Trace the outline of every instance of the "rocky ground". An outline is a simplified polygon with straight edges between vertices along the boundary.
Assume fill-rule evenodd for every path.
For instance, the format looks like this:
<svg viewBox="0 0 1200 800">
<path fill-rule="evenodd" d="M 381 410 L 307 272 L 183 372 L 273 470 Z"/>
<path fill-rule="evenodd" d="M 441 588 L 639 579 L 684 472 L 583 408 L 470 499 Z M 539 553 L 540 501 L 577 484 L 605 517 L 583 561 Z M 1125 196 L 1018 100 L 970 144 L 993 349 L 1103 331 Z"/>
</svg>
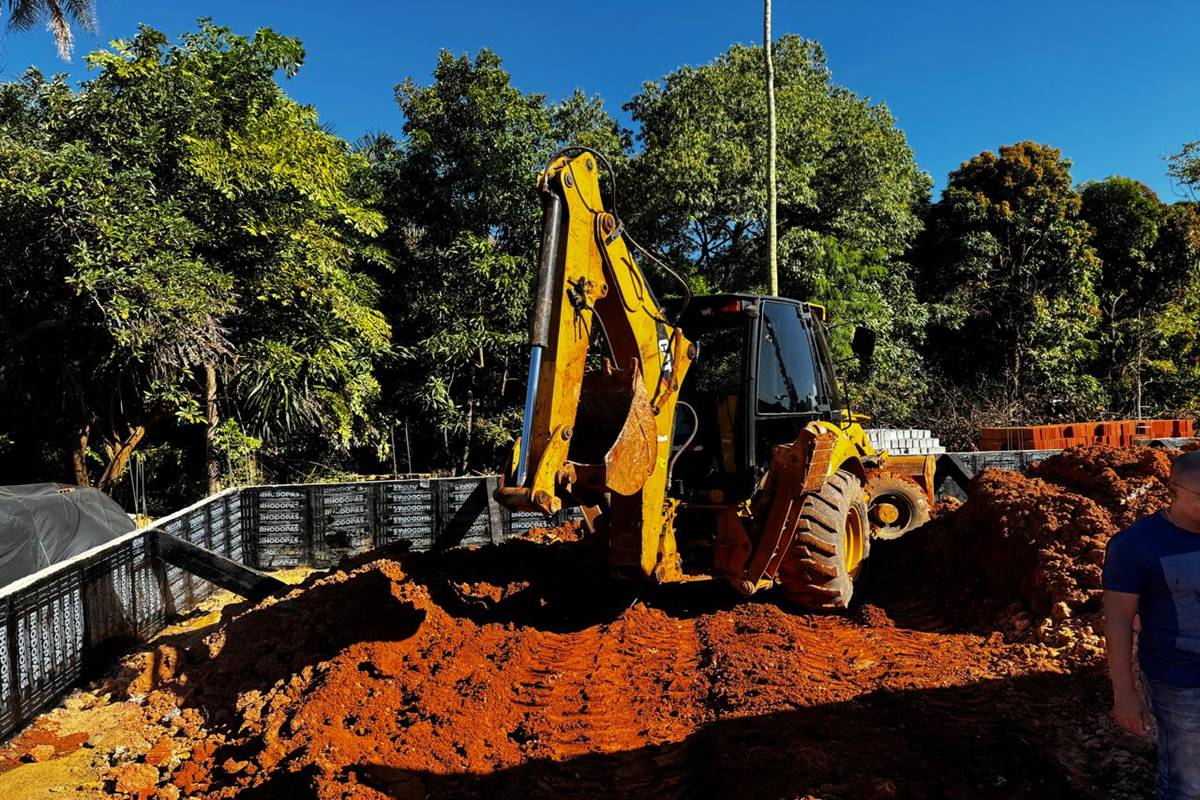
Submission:
<svg viewBox="0 0 1200 800">
<path fill-rule="evenodd" d="M 868 603 L 848 617 L 813 615 L 778 605 L 771 596 L 744 600 L 712 581 L 650 590 L 608 580 L 600 547 L 568 530 L 541 533 L 503 546 L 430 555 L 381 552 L 309 577 L 296 589 L 258 604 L 230 603 L 208 627 L 174 629 L 26 731 L 0 753 L 0 796 L 413 798 L 597 796 L 819 798 L 1142 798 L 1151 794 L 1152 744 L 1126 736 L 1111 725 L 1099 630 L 1099 581 L 1105 542 L 1117 529 L 1165 504 L 1170 453 L 1089 446 L 1054 457 L 1029 476 L 989 471 L 973 482 L 968 503 L 897 542 L 875 547 Z"/>
</svg>

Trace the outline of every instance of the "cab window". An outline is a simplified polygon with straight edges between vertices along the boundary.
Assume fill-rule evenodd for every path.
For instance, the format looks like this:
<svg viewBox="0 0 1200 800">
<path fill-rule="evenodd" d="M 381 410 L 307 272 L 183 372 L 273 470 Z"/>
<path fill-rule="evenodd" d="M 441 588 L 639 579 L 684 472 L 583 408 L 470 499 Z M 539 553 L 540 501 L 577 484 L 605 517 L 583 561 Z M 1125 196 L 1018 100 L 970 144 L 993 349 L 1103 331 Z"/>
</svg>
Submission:
<svg viewBox="0 0 1200 800">
<path fill-rule="evenodd" d="M 777 413 L 786 414 L 814 413 L 819 410 L 820 391 L 814 363 L 811 336 L 797 305 L 766 301 L 762 305 L 758 369 L 757 412 L 767 414 Z"/>
</svg>

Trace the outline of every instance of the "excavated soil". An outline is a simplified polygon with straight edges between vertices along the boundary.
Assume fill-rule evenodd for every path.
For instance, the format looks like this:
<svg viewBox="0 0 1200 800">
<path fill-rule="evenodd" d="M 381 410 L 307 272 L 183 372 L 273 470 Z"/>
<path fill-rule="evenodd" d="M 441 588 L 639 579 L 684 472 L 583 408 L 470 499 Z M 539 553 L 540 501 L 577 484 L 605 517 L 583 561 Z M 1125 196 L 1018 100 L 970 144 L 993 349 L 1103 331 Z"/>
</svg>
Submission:
<svg viewBox="0 0 1200 800">
<path fill-rule="evenodd" d="M 1033 466 L 1028 475 L 1000 470 L 985 470 L 972 481 L 967 503 L 892 545 L 877 548 L 876 557 L 907 573 L 922 576 L 924 601 L 939 608 L 942 618 L 975 630 L 1002 630 L 1010 640 L 1041 642 L 1066 648 L 1084 659 L 1099 649 L 1102 571 L 1107 541 L 1121 529 L 1169 504 L 1168 481 L 1171 459 L 1179 452 L 1142 447 L 1120 449 L 1102 445 L 1074 447 Z"/>
<path fill-rule="evenodd" d="M 1071 675 L 1019 648 L 969 633 L 938 633 L 899 628 L 882 609 L 864 609 L 857 620 L 796 614 L 769 602 L 741 602 L 715 585 L 681 587 L 675 596 L 634 597 L 581 570 L 586 544 L 559 553 L 519 542 L 499 550 L 455 555 L 452 564 L 385 559 L 314 581 L 303 590 L 234 615 L 203 641 L 182 649 L 165 645 L 136 674 L 136 690 L 155 682 L 147 701 L 153 709 L 175 704 L 199 711 L 205 721 L 191 756 L 171 778 L 184 795 L 208 798 L 306 796 L 324 798 L 644 796 L 654 797 L 1074 797 L 1108 767 L 1055 758 L 1056 749 L 1104 723 L 1102 674 Z M 530 570 L 515 592 L 504 591 L 503 575 L 524 563 Z M 1091 719 L 1076 715 L 1080 705 L 1097 710 Z"/>
<path fill-rule="evenodd" d="M 650 589 L 608 579 L 601 546 L 572 530 L 544 531 L 503 546 L 426 555 L 382 551 L 308 578 L 300 587 L 257 604 L 230 604 L 211 629 L 173 633 L 133 657 L 89 694 L 102 709 L 124 709 L 140 718 L 139 745 L 104 749 L 92 761 L 92 781 L 63 789 L 85 797 L 92 786 L 126 797 L 269 798 L 715 797 L 810 798 L 1141 798 L 1152 792 L 1152 745 L 1121 733 L 1109 722 L 1109 696 L 1096 622 L 1104 544 L 1120 527 L 1165 503 L 1170 453 L 1088 446 L 1046 460 L 1031 476 L 987 471 L 973 482 L 966 505 L 949 507 L 928 527 L 874 550 L 869 602 L 846 617 L 814 615 L 781 606 L 771 596 L 742 599 L 720 583 L 702 582 Z M 35 725 L 29 734 L 52 763 L 81 743 L 61 716 Z M 22 763 L 8 775 L 43 766 L 18 739 L 2 756 Z"/>
</svg>

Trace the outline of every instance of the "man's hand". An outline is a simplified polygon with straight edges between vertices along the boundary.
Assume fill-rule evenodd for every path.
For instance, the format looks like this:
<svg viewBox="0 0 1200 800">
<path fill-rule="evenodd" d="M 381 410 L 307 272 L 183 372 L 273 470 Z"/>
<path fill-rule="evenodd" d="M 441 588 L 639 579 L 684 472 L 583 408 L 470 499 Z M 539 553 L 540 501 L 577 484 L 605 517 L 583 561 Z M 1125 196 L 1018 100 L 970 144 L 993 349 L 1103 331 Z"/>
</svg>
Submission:
<svg viewBox="0 0 1200 800">
<path fill-rule="evenodd" d="M 1114 692 L 1114 707 L 1113 712 L 1115 720 L 1120 727 L 1131 734 L 1139 736 L 1144 735 L 1149 729 L 1151 717 L 1141 694 L 1133 686 Z"/>
<path fill-rule="evenodd" d="M 1143 736 L 1149 728 L 1151 718 L 1142 696 L 1135 687 L 1132 668 L 1133 632 L 1134 619 L 1138 612 L 1139 598 L 1137 594 L 1105 590 L 1104 599 L 1106 645 L 1114 696 L 1114 717 L 1119 726 L 1133 735 Z"/>
</svg>

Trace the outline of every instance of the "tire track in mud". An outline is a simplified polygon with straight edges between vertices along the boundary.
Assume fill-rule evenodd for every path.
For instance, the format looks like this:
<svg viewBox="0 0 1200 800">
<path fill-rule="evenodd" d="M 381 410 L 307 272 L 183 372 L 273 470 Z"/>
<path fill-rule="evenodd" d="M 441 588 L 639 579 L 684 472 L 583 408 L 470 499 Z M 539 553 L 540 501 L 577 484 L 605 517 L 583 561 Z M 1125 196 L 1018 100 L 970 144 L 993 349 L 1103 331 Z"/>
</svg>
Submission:
<svg viewBox="0 0 1200 800">
<path fill-rule="evenodd" d="M 532 643 L 521 674 L 513 680 L 514 703 L 525 708 L 527 726 L 538 739 L 535 755 L 550 760 L 537 783 L 540 789 L 578 796 L 592 792 L 625 796 L 680 797 L 692 794 L 689 783 L 695 773 L 686 741 L 702 721 L 707 684 L 698 668 L 702 655 L 694 621 L 674 619 L 656 610 L 633 608 L 611 623 L 568 634 L 541 633 Z"/>
<path fill-rule="evenodd" d="M 762 712 L 850 701 L 872 691 L 952 686 L 988 678 L 991 674 L 976 637 L 932 634 L 920 631 L 883 627 L 867 627 L 842 617 L 796 614 L 766 603 L 742 605 L 724 614 L 706 616 L 700 621 L 699 633 L 711 655 L 712 705 L 718 716 Z"/>
<path fill-rule="evenodd" d="M 217 685 L 224 677 L 262 671 L 243 641 L 215 648 L 238 632 L 261 642 L 273 672 L 223 692 L 238 703 L 227 712 L 241 725 L 207 742 L 218 750 L 189 764 L 198 782 L 191 794 L 214 800 L 291 795 L 332 800 L 523 797 L 797 797 L 941 800 L 950 797 L 1092 798 L 1066 786 L 1088 786 L 1114 770 L 1054 755 L 1086 737 L 1076 719 L 1080 708 L 1099 708 L 1096 726 L 1104 723 L 1104 675 L 1087 673 L 1085 686 L 999 640 L 963 632 L 927 630 L 939 623 L 922 604 L 888 605 L 856 619 L 799 613 L 777 606 L 770 595 L 733 603 L 713 586 L 651 596 L 627 609 L 622 602 L 598 614 L 593 594 L 572 586 L 579 598 L 532 583 L 517 592 L 474 576 L 470 591 L 485 600 L 467 606 L 413 581 L 398 562 L 380 561 L 354 572 L 327 576 L 295 598 L 279 626 L 234 616 L 213 636 L 213 648 L 180 661 L 179 700 L 189 702 L 188 687 Z M 324 646 L 309 659 L 303 626 L 344 613 L 347 592 L 360 609 L 371 609 L 390 624 L 329 654 Z M 393 623 L 399 615 L 417 624 L 398 635 Z"/>
</svg>

